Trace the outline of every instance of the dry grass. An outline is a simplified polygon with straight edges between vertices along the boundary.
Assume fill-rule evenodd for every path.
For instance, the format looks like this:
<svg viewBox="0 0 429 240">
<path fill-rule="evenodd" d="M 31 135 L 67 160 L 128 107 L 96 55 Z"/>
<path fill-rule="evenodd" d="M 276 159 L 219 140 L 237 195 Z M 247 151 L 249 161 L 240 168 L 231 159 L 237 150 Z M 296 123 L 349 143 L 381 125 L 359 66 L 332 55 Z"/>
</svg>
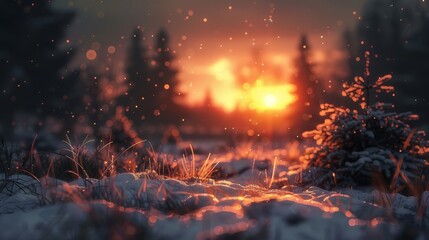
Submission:
<svg viewBox="0 0 429 240">
<path fill-rule="evenodd" d="M 180 158 L 179 170 L 180 174 L 179 173 L 179 178 L 184 179 L 209 179 L 212 175 L 215 169 L 219 162 L 214 157 L 211 161 L 210 159 L 211 155 L 210 153 L 208 156 L 200 167 L 197 166 L 196 158 L 192 145 L 190 145 L 191 155 L 191 160 L 188 160 L 188 159 L 184 154 L 181 160 Z"/>
</svg>

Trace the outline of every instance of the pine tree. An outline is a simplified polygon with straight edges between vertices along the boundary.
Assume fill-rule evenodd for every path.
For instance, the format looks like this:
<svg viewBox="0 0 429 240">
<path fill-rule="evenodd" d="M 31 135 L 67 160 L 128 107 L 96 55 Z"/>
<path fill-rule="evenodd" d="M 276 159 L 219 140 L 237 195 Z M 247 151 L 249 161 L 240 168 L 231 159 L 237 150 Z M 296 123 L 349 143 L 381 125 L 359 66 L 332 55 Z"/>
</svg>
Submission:
<svg viewBox="0 0 429 240">
<path fill-rule="evenodd" d="M 350 73 L 349 77 L 352 78 L 357 75 L 356 69 L 361 69 L 365 66 L 364 55 L 365 51 L 369 50 L 374 57 L 371 62 L 371 70 L 373 75 L 380 75 L 387 73 L 395 75 L 396 80 L 394 84 L 397 90 L 396 98 L 392 101 L 398 109 L 407 111 L 411 109 L 420 115 L 420 119 L 417 123 L 422 127 L 428 128 L 427 124 L 429 117 L 427 109 L 429 105 L 425 86 L 428 85 L 427 77 L 429 73 L 426 62 L 429 58 L 428 30 L 429 26 L 428 9 L 423 2 L 416 0 L 391 0 L 387 1 L 377 0 L 368 0 L 363 9 L 362 17 L 357 23 L 357 27 L 352 41 L 357 50 L 350 62 Z"/>
<path fill-rule="evenodd" d="M 9 129 L 14 115 L 19 112 L 44 117 L 48 115 L 63 117 L 65 102 L 71 83 L 65 82 L 65 78 L 61 77 L 61 71 L 68 63 L 72 55 L 71 49 L 64 50 L 59 48 L 66 28 L 72 21 L 74 14 L 70 12 L 52 10 L 52 1 L 8 0 L 2 0 L 0 4 L 0 91 L 0 107 L 5 114 L 1 117 L 4 125 L 3 130 Z"/>
<path fill-rule="evenodd" d="M 131 37 L 131 44 L 128 51 L 128 56 L 126 70 L 128 90 L 125 95 L 119 98 L 118 101 L 119 105 L 123 106 L 125 114 L 135 125 L 139 125 L 143 120 L 153 115 L 154 110 L 156 109 L 155 102 L 155 94 L 154 81 L 150 77 L 150 73 L 149 62 L 146 48 L 142 42 L 144 39 L 140 28 L 135 28 Z"/>
<path fill-rule="evenodd" d="M 177 99 L 183 95 L 179 91 L 179 80 L 177 76 L 178 70 L 173 66 L 175 58 L 174 53 L 169 46 L 169 37 L 167 33 L 164 29 L 161 29 L 156 36 L 154 61 L 155 65 L 152 71 L 152 77 L 155 84 L 155 91 L 157 95 L 158 108 L 156 114 L 157 115 L 164 115 L 162 118 L 166 117 L 168 121 L 177 120 L 178 118 L 178 108 Z"/>
<path fill-rule="evenodd" d="M 351 185 L 365 185 L 372 184 L 374 173 L 380 174 L 383 178 L 391 183 L 392 190 L 408 182 L 413 182 L 423 174 L 429 150 L 429 144 L 423 131 L 418 132 L 412 129 L 408 122 L 419 117 L 410 112 L 398 113 L 387 110 L 393 107 L 389 104 L 375 102 L 374 92 L 390 92 L 395 89 L 386 83 L 391 80 L 392 75 L 386 75 L 373 80 L 369 71 L 369 53 L 367 52 L 366 70 L 364 76 L 357 76 L 352 83 L 343 85 L 344 89 L 343 96 L 348 96 L 361 107 L 352 109 L 328 104 L 322 105 L 321 115 L 326 117 L 323 123 L 319 124 L 315 130 L 306 132 L 302 136 L 314 139 L 318 147 L 307 148 L 305 159 L 309 167 L 321 168 L 320 171 L 315 170 L 312 172 L 322 172 L 318 178 L 316 184 L 329 189 L 341 181 Z"/>
<path fill-rule="evenodd" d="M 319 92 L 320 86 L 319 81 L 313 70 L 314 66 L 310 59 L 311 49 L 305 34 L 301 36 L 300 42 L 298 47 L 299 55 L 295 62 L 296 67 L 295 82 L 298 87 L 298 100 L 296 105 L 298 113 L 299 119 L 299 128 L 302 128 L 304 130 L 309 130 L 309 127 L 314 125 L 314 120 L 317 119 L 319 106 L 320 106 L 320 98 L 321 92 Z"/>
</svg>

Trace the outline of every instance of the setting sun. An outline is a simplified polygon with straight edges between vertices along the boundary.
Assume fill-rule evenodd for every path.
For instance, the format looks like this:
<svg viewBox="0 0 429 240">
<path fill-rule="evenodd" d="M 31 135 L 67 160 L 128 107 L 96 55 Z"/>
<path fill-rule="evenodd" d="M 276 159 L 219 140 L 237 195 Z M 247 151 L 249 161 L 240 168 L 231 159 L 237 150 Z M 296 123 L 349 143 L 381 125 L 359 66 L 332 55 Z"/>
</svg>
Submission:
<svg viewBox="0 0 429 240">
<path fill-rule="evenodd" d="M 227 111 L 231 111 L 238 107 L 242 110 L 249 110 L 259 112 L 272 111 L 281 112 L 296 101 L 297 97 L 295 92 L 297 87 L 293 84 L 289 83 L 287 79 L 290 75 L 289 74 L 277 75 L 273 74 L 272 69 L 268 69 L 262 75 L 257 73 L 250 74 L 251 71 L 249 66 L 237 67 L 230 59 L 222 58 L 210 65 L 209 73 L 216 80 L 214 85 L 210 85 L 215 92 L 223 93 L 214 95 L 214 101 L 220 106 Z M 238 75 L 237 68 L 242 72 L 249 72 L 249 74 Z"/>
<path fill-rule="evenodd" d="M 281 111 L 285 109 L 296 101 L 295 90 L 295 85 L 289 84 L 281 84 L 265 85 L 263 80 L 257 80 L 255 86 L 251 87 L 248 93 L 249 103 L 249 108 L 258 112 L 263 112 L 267 110 Z"/>
<path fill-rule="evenodd" d="M 267 95 L 266 95 L 264 99 L 264 103 L 267 108 L 271 108 L 275 106 L 277 103 L 277 99 L 274 95 L 270 94 L 269 94 Z"/>
</svg>

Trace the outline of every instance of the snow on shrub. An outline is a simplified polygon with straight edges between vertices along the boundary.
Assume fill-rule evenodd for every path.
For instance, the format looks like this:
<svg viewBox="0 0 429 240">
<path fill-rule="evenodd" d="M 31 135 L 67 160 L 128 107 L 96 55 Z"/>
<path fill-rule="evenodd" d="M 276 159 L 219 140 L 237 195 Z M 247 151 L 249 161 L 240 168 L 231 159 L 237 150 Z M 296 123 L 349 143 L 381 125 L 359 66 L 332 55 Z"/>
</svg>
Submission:
<svg viewBox="0 0 429 240">
<path fill-rule="evenodd" d="M 385 180 L 391 182 L 393 188 L 421 177 L 425 164 L 429 145 L 425 137 L 425 133 L 411 128 L 408 121 L 417 120 L 418 116 L 409 112 L 403 113 L 392 112 L 393 105 L 382 103 L 370 104 L 371 91 L 390 92 L 394 90 L 392 86 L 384 85 L 393 77 L 389 75 L 380 78 L 372 84 L 369 78 L 369 55 L 367 51 L 367 57 L 365 77 L 356 77 L 352 84 L 344 84 L 343 96 L 347 96 L 360 105 L 361 109 L 351 109 L 344 107 L 340 107 L 329 104 L 322 104 L 320 115 L 327 117 L 322 124 L 317 125 L 315 130 L 304 132 L 302 136 L 316 140 L 317 147 L 306 148 L 306 155 L 303 157 L 307 165 L 307 169 L 312 169 L 315 176 L 314 169 L 320 169 L 320 174 L 326 181 L 319 183 L 324 187 L 329 188 L 341 182 L 354 185 L 367 185 L 372 183 L 374 174 L 381 174 Z"/>
</svg>

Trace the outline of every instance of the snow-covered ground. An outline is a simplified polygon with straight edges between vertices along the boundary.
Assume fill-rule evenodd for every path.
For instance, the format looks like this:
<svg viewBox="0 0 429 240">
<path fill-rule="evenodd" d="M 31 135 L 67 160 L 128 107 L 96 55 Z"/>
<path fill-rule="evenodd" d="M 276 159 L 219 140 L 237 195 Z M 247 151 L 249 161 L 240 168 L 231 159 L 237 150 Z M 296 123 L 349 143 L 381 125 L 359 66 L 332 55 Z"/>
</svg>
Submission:
<svg viewBox="0 0 429 240">
<path fill-rule="evenodd" d="M 212 157 L 218 158 L 216 168 L 221 171 L 218 180 L 203 180 L 194 178 L 174 179 L 160 176 L 153 172 L 119 174 L 99 180 L 95 179 L 81 179 L 71 182 L 67 182 L 47 177 L 36 180 L 26 175 L 0 176 L 3 189 L 0 194 L 0 239 L 178 239 L 390 239 L 400 239 L 415 235 L 422 239 L 428 239 L 424 232 L 414 233 L 420 228 L 415 224 L 423 224 L 429 220 L 427 208 L 429 195 L 427 191 L 422 198 L 422 204 L 417 204 L 416 197 L 407 197 L 399 194 L 389 195 L 373 189 L 339 189 L 335 191 L 328 191 L 315 187 L 303 188 L 298 186 L 299 171 L 292 172 L 280 152 L 272 151 L 270 156 L 263 152 L 260 156 L 246 157 L 226 154 Z M 418 218 L 418 210 L 424 209 L 423 217 Z"/>
</svg>

